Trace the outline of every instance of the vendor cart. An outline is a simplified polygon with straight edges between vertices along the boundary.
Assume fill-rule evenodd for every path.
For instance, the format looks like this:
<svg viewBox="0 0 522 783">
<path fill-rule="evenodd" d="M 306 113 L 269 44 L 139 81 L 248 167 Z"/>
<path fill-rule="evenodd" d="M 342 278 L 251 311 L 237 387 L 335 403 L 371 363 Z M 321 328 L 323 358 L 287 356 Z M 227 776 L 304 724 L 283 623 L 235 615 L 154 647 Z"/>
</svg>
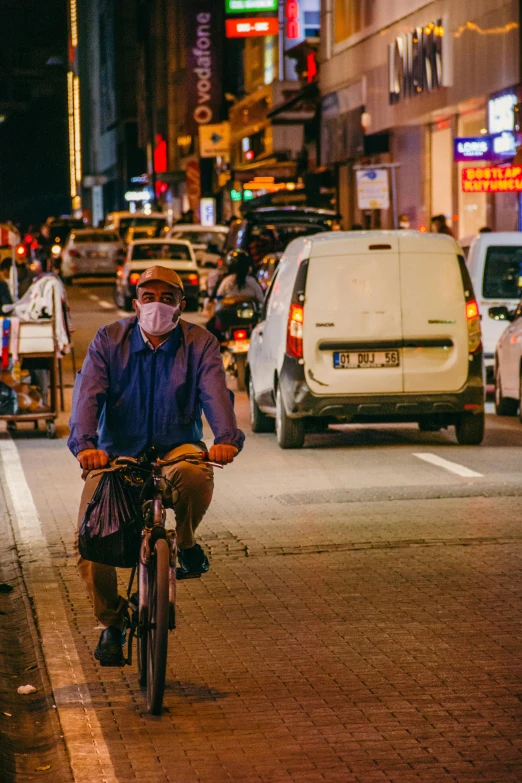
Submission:
<svg viewBox="0 0 522 783">
<path fill-rule="evenodd" d="M 13 334 L 11 333 L 9 352 L 10 359 L 18 357 L 21 363 L 27 359 L 37 359 L 39 369 L 49 369 L 49 383 L 47 404 L 45 409 L 27 410 L 21 409 L 14 413 L 0 413 L 0 421 L 6 421 L 8 430 L 14 430 L 19 422 L 32 422 L 37 430 L 40 422 L 45 422 L 47 435 L 50 439 L 56 437 L 57 399 L 58 375 L 58 360 L 55 335 L 54 319 L 43 319 L 35 321 L 20 321 L 19 327 L 18 350 L 13 345 Z M 4 320 L 0 317 L 0 328 Z"/>
</svg>

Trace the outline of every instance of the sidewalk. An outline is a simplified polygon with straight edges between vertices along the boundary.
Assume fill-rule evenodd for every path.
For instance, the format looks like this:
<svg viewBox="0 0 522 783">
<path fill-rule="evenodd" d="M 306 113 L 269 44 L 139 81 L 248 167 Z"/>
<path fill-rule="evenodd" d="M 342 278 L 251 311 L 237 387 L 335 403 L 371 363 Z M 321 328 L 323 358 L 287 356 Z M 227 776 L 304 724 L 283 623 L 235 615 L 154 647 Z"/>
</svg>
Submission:
<svg viewBox="0 0 522 783">
<path fill-rule="evenodd" d="M 179 585 L 179 627 L 171 639 L 165 714 L 160 721 L 144 713 L 144 700 L 133 669 L 99 669 L 92 656 L 99 632 L 75 568 L 73 542 L 81 480 L 63 441 L 17 440 L 16 445 L 38 512 L 55 582 L 36 607 L 56 699 L 76 782 L 240 783 L 421 783 L 514 783 L 522 779 L 519 616 L 521 576 L 520 498 L 457 498 L 423 501 L 309 505 L 282 503 L 279 496 L 294 489 L 282 480 L 269 495 L 260 482 L 262 437 L 240 463 L 217 477 L 216 498 L 200 536 L 211 552 L 211 571 L 205 578 Z M 60 663 L 47 612 L 51 595 L 55 626 L 69 657 Z M 281 453 L 281 471 L 288 457 Z"/>
</svg>

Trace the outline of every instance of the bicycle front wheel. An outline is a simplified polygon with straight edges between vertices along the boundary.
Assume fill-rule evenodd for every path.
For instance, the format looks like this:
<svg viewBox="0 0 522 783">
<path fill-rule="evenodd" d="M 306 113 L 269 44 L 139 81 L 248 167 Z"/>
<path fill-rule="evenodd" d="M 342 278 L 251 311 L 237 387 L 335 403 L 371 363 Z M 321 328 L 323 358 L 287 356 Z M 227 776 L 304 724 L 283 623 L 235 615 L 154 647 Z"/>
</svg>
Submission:
<svg viewBox="0 0 522 783">
<path fill-rule="evenodd" d="M 154 556 L 151 560 L 149 575 L 149 591 L 148 614 L 146 651 L 147 659 L 147 710 L 154 715 L 160 715 L 162 710 L 166 676 L 169 622 L 169 571 L 170 551 L 168 543 L 165 539 L 158 539 L 155 545 Z"/>
</svg>

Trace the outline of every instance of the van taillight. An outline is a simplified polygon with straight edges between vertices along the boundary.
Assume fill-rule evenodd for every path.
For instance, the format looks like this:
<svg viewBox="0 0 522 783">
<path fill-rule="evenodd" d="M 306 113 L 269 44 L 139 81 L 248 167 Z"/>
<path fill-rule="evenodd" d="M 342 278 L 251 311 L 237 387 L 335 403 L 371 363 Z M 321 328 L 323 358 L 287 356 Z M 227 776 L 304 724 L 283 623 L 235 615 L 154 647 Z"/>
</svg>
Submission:
<svg viewBox="0 0 522 783">
<path fill-rule="evenodd" d="M 292 303 L 290 309 L 287 332 L 287 336 L 286 353 L 293 358 L 303 358 L 303 334 L 304 310 L 303 305 Z"/>
<path fill-rule="evenodd" d="M 480 316 L 477 302 L 473 299 L 466 303 L 466 313 L 468 328 L 468 349 L 471 354 L 477 352 L 482 348 L 480 321 Z"/>
</svg>

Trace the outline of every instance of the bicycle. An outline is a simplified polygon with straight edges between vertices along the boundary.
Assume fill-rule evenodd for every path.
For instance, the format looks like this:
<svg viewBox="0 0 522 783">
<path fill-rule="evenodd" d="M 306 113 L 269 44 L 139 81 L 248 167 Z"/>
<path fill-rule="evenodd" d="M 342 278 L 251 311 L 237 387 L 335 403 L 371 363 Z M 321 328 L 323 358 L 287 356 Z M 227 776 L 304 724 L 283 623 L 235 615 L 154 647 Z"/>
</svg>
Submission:
<svg viewBox="0 0 522 783">
<path fill-rule="evenodd" d="M 184 461 L 195 463 L 204 462 L 214 467 L 223 468 L 219 463 L 210 462 L 205 452 L 181 454 L 173 460 L 164 460 L 148 455 L 139 458 L 127 457 L 118 457 L 111 462 L 110 467 L 122 470 L 125 479 L 132 487 L 141 486 L 140 498 L 144 514 L 142 538 L 138 563 L 133 567 L 129 581 L 127 595 L 131 616 L 126 664 L 132 665 L 132 646 L 135 635 L 137 640 L 138 678 L 140 686 L 146 687 L 146 701 L 148 713 L 161 716 L 165 688 L 168 644 L 168 633 L 176 628 L 176 573 L 177 547 L 175 530 L 165 530 L 166 510 L 163 503 L 163 493 L 165 484 L 176 490 L 176 485 L 161 474 L 161 468 Z M 132 593 L 137 570 L 138 574 L 138 593 Z"/>
</svg>

